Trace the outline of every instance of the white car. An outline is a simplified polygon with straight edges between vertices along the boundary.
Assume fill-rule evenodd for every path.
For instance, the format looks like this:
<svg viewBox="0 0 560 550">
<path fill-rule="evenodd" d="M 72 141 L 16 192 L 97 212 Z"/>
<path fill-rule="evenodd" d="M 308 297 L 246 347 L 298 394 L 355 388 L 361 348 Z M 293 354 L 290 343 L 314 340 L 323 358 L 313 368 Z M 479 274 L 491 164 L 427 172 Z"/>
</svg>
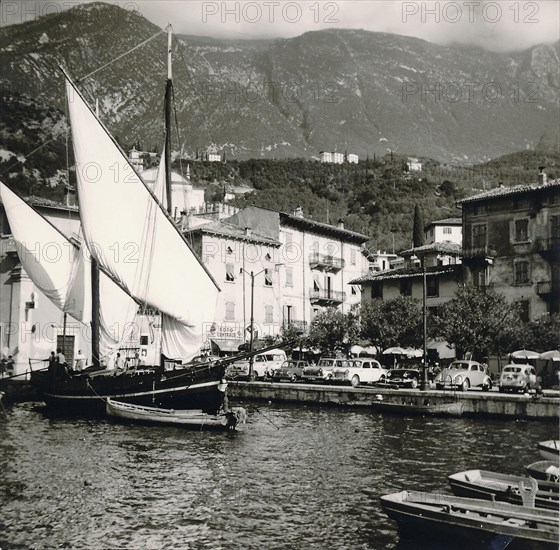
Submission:
<svg viewBox="0 0 560 550">
<path fill-rule="evenodd" d="M 253 372 L 256 379 L 266 379 L 272 377 L 274 370 L 280 368 L 284 361 L 287 359 L 285 351 L 280 349 L 273 349 L 261 354 L 257 354 L 253 360 Z M 248 378 L 249 374 L 249 359 L 236 361 L 227 367 L 226 372 L 226 378 L 231 379 L 239 379 Z"/>
<path fill-rule="evenodd" d="M 516 391 L 529 392 L 530 389 L 535 389 L 537 386 L 537 380 L 536 371 L 533 366 L 526 364 L 508 364 L 503 369 L 501 374 L 499 392 L 512 391 Z"/>
<path fill-rule="evenodd" d="M 373 359 L 356 359 L 358 360 L 349 361 L 347 366 L 335 367 L 332 372 L 333 376 L 333 382 L 345 383 L 349 382 L 354 388 L 362 383 L 367 384 L 372 384 L 378 382 L 385 382 L 387 378 L 388 370 L 382 367 L 378 361 Z"/>
<path fill-rule="evenodd" d="M 454 362 L 438 374 L 435 380 L 436 388 L 441 390 L 447 387 L 456 388 L 462 391 L 466 391 L 470 388 L 475 387 L 480 387 L 485 391 L 492 389 L 492 382 L 486 368 L 478 362 L 469 360 L 459 360 Z"/>
</svg>

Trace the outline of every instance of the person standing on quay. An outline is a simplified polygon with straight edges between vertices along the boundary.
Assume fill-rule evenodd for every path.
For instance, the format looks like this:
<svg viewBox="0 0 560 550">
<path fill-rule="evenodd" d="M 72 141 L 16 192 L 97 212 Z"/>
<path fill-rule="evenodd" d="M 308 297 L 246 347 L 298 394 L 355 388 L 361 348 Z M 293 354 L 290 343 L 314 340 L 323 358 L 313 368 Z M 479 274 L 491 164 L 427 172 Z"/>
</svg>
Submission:
<svg viewBox="0 0 560 550">
<path fill-rule="evenodd" d="M 75 371 L 79 372 L 83 370 L 86 366 L 87 364 L 87 360 L 86 356 L 82 353 L 82 350 L 79 350 L 75 360 Z"/>
</svg>

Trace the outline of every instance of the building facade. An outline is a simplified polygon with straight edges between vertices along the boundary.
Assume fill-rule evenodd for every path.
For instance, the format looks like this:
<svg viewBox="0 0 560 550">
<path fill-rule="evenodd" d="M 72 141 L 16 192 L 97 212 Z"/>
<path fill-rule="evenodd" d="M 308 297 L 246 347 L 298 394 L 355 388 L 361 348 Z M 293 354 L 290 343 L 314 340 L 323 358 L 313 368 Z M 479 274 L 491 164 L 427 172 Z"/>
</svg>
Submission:
<svg viewBox="0 0 560 550">
<path fill-rule="evenodd" d="M 283 213 L 256 207 L 248 207 L 232 217 L 228 220 L 242 228 L 248 228 L 281 243 L 278 250 L 279 293 L 282 306 L 281 324 L 291 323 L 298 326 L 305 331 L 314 317 L 324 308 L 335 307 L 346 313 L 354 305 L 359 303 L 361 298 L 359 285 L 349 282 L 368 271 L 368 260 L 362 253 L 362 245 L 368 240 L 367 236 L 344 229 L 343 225 L 335 226 L 306 219 L 300 207 L 294 214 Z"/>
<path fill-rule="evenodd" d="M 560 181 L 546 182 L 545 175 L 541 173 L 539 185 L 520 185 L 512 187 L 500 187 L 459 201 L 463 211 L 463 263 L 465 267 L 465 282 L 484 288 L 489 287 L 503 294 L 510 301 L 518 301 L 522 304 L 524 321 L 532 320 L 548 313 L 559 313 L 560 306 Z"/>
<path fill-rule="evenodd" d="M 425 243 L 428 244 L 443 242 L 451 242 L 462 246 L 462 219 L 458 217 L 456 218 L 450 218 L 434 221 L 428 224 L 424 227 Z"/>
</svg>

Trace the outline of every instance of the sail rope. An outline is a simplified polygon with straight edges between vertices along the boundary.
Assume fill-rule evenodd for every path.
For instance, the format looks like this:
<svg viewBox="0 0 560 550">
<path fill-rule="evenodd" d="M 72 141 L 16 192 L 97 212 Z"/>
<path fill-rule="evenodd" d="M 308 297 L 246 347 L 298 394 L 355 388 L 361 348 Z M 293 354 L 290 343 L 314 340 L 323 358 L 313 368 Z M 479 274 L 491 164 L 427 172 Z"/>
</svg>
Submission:
<svg viewBox="0 0 560 550">
<path fill-rule="evenodd" d="M 160 30 L 159 32 L 149 38 L 138 44 L 134 47 L 101 66 L 89 73 L 76 80 L 77 83 L 79 83 L 83 80 L 90 77 L 115 62 L 119 60 L 148 43 L 157 37 L 167 31 L 164 30 Z"/>
</svg>

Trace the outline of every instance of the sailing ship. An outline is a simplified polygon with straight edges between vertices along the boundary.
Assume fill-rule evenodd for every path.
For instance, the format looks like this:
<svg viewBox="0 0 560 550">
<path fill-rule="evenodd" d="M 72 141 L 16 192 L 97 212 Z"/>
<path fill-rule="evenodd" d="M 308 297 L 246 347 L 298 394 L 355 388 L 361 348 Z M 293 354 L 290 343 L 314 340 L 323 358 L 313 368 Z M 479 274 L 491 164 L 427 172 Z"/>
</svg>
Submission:
<svg viewBox="0 0 560 550">
<path fill-rule="evenodd" d="M 84 241 L 79 244 L 68 239 L 24 201 L 2 184 L 0 190 L 21 263 L 37 287 L 62 311 L 83 323 L 91 321 L 93 369 L 71 375 L 51 369 L 31 372 L 31 383 L 36 386 L 47 404 L 82 411 L 104 411 L 107 397 L 121 402 L 185 410 L 195 409 L 215 416 L 224 404 L 225 385 L 221 383 L 225 373 L 226 362 L 188 362 L 201 352 L 204 330 L 212 326 L 219 288 L 171 217 L 170 137 L 171 65 L 169 61 L 166 90 L 166 137 L 158 179 L 164 189 L 150 189 L 130 164 L 127 157 L 64 70 L 70 125 L 75 158 L 80 221 Z M 161 314 L 160 363 L 122 372 L 104 369 L 100 359 L 119 349 L 130 321 L 137 312 L 139 303 Z M 67 261 L 42 265 L 25 244 L 54 241 L 70 247 L 71 253 Z M 115 253 L 115 247 L 126 248 L 133 253 L 127 257 Z M 121 328 L 117 339 L 111 329 L 115 324 Z M 171 52 L 171 36 L 169 32 L 168 47 L 169 60 Z M 167 211 L 161 201 L 164 196 L 167 200 Z"/>
</svg>

